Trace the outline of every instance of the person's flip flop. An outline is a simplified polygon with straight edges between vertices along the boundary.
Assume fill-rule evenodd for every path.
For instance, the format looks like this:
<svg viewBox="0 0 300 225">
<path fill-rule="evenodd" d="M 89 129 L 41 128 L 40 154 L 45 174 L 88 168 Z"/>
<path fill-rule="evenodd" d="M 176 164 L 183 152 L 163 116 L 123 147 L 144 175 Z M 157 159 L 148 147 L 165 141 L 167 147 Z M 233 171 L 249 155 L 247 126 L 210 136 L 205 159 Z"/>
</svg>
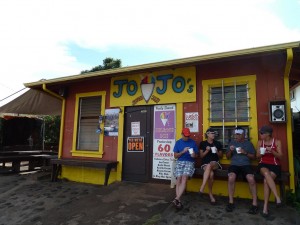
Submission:
<svg viewBox="0 0 300 225">
<path fill-rule="evenodd" d="M 215 201 L 210 201 L 211 206 L 212 205 L 216 205 L 218 203 Z"/>
</svg>

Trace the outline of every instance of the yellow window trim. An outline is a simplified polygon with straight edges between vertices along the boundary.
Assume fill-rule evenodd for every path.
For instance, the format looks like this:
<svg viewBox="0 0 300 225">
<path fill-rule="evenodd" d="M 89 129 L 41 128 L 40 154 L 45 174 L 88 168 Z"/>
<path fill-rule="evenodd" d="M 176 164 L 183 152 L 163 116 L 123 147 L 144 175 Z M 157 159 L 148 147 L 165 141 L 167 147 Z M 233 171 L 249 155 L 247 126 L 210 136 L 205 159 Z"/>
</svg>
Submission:
<svg viewBox="0 0 300 225">
<path fill-rule="evenodd" d="M 99 144 L 98 151 L 77 150 L 76 149 L 77 130 L 78 120 L 78 115 L 79 99 L 85 97 L 101 96 L 101 111 L 99 115 L 105 115 L 105 106 L 106 92 L 104 91 L 100 91 L 98 92 L 91 92 L 76 94 L 76 98 L 75 109 L 73 138 L 72 147 L 72 151 L 71 149 L 72 156 L 92 157 L 95 158 L 102 158 L 104 152 L 103 151 L 103 144 L 104 132 L 99 133 Z M 104 123 L 101 123 L 100 126 L 101 130 L 104 131 Z"/>
<path fill-rule="evenodd" d="M 249 90 L 249 106 L 250 108 L 249 113 L 249 117 L 251 118 L 249 122 L 237 122 L 237 124 L 234 122 L 224 122 L 224 126 L 237 126 L 235 125 L 244 126 L 249 126 L 249 136 L 250 134 L 252 144 L 253 144 L 255 148 L 258 140 L 257 133 L 258 128 L 257 125 L 257 111 L 256 90 L 256 75 L 250 75 L 246 76 L 241 76 L 225 78 L 218 79 L 202 80 L 203 94 L 203 131 L 207 130 L 210 126 L 223 126 L 222 122 L 210 122 L 208 118 L 209 118 L 210 114 L 209 107 L 210 109 L 209 102 L 209 89 L 212 87 L 220 87 L 223 81 L 224 86 L 230 86 L 237 85 L 248 84 Z M 224 156 L 220 163 L 228 164 L 231 162 Z M 204 136 L 204 131 L 203 134 Z"/>
</svg>

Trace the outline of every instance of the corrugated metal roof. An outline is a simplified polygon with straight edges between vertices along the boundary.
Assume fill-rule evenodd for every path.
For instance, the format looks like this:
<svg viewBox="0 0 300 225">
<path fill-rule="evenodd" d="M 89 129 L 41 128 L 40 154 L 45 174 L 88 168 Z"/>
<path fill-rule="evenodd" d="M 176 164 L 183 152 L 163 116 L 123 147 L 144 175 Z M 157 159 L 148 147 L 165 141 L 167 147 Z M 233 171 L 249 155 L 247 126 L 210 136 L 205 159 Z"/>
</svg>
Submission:
<svg viewBox="0 0 300 225">
<path fill-rule="evenodd" d="M 290 48 L 300 48 L 300 43 L 298 40 L 297 42 L 293 42 L 268 46 L 252 48 L 227 52 L 211 54 L 199 56 L 185 58 L 172 60 L 153 63 L 145 64 L 134 66 L 123 67 L 115 69 L 105 70 L 94 72 L 82 74 L 67 76 L 46 80 L 42 80 L 35 82 L 27 83 L 23 84 L 27 87 L 31 88 L 39 86 L 43 84 L 51 84 L 62 83 L 70 81 L 74 81 L 76 80 L 108 75 L 116 75 L 124 73 L 133 73 L 137 71 L 149 70 L 153 70 L 157 68 L 162 68 L 178 66 L 187 64 L 191 64 L 199 62 L 225 58 L 258 54 L 279 51 L 284 50 Z"/>
</svg>

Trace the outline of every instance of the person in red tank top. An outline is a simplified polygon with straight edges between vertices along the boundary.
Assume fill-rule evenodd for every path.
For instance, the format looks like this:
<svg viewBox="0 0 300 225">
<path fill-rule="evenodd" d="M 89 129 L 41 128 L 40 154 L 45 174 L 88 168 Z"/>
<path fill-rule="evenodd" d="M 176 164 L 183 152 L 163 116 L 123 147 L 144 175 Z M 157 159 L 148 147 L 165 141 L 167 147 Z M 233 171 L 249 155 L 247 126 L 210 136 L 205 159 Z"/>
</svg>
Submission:
<svg viewBox="0 0 300 225">
<path fill-rule="evenodd" d="M 261 127 L 259 131 L 261 140 L 258 141 L 257 146 L 257 158 L 259 161 L 258 170 L 263 177 L 264 175 L 264 205 L 262 214 L 263 218 L 269 216 L 268 207 L 270 192 L 271 190 L 274 195 L 276 200 L 276 206 L 279 207 L 281 206 L 281 200 L 279 195 L 277 192 L 276 185 L 274 181 L 276 177 L 281 175 L 281 171 L 280 160 L 282 158 L 281 141 L 272 137 L 273 129 L 272 127 L 266 125 Z"/>
</svg>

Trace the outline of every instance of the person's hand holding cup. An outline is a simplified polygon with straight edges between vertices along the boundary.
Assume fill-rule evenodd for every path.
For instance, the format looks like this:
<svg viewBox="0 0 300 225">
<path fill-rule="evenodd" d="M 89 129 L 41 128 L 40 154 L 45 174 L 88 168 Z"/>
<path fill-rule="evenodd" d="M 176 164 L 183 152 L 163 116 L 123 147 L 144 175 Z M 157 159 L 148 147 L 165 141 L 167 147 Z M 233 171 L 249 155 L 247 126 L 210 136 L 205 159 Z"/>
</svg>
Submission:
<svg viewBox="0 0 300 225">
<path fill-rule="evenodd" d="M 191 156 L 194 152 L 193 148 L 189 148 L 188 150 Z"/>
<path fill-rule="evenodd" d="M 241 147 L 236 147 L 236 151 L 238 155 L 239 154 L 241 153 Z"/>
<path fill-rule="evenodd" d="M 262 147 L 260 147 L 260 154 L 263 155 L 265 154 L 266 150 L 266 148 Z"/>
<path fill-rule="evenodd" d="M 211 149 L 211 150 L 214 155 L 217 151 L 217 148 L 214 146 L 209 148 Z"/>
</svg>

